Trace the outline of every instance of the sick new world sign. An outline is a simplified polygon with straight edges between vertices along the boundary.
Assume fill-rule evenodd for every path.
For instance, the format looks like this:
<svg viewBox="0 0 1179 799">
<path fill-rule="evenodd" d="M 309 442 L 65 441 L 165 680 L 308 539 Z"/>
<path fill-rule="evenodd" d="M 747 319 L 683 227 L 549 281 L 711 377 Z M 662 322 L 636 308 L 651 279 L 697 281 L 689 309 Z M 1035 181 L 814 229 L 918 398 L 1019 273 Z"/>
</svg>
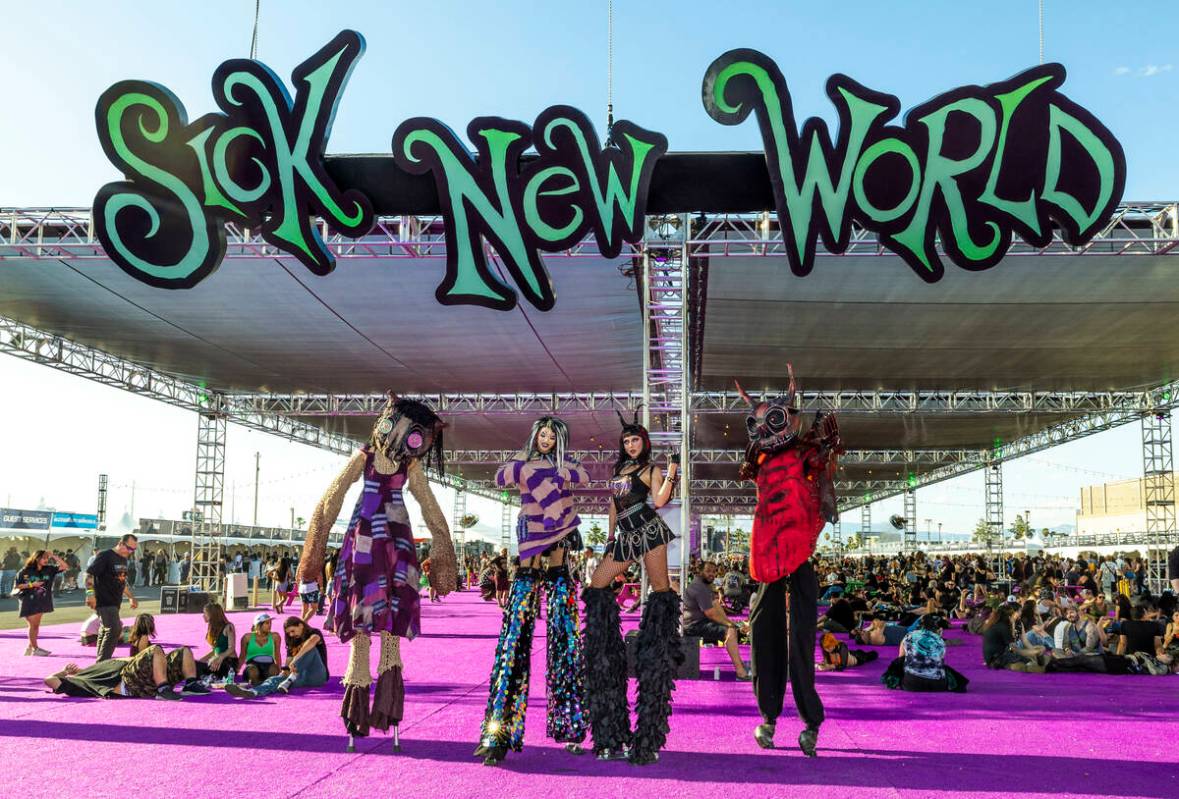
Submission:
<svg viewBox="0 0 1179 799">
<path fill-rule="evenodd" d="M 1084 245 L 1105 226 L 1122 196 L 1126 171 L 1123 150 L 1106 126 L 1060 91 L 1066 72 L 1061 64 L 1044 64 L 999 83 L 955 88 L 901 115 L 899 100 L 837 73 L 825 87 L 839 119 L 834 135 L 818 117 L 797 122 L 786 80 L 770 57 L 753 50 L 733 50 L 716 59 L 704 73 L 703 110 L 720 125 L 742 125 L 752 114 L 760 130 L 774 204 L 791 270 L 800 277 L 813 270 L 817 243 L 836 254 L 848 248 L 853 224 L 871 231 L 922 279 L 934 283 L 944 274 L 943 258 L 966 270 L 982 270 L 998 264 L 1016 235 L 1033 246 L 1047 246 L 1055 230 L 1069 245 Z M 336 184 L 325 167 L 325 152 L 336 108 L 365 46 L 360 34 L 345 30 L 292 72 L 293 99 L 280 77 L 256 60 L 228 60 L 213 73 L 213 93 L 220 110 L 189 122 L 182 103 L 163 86 L 146 81 L 121 81 L 102 94 L 95 110 L 103 150 L 127 179 L 102 186 L 94 201 L 95 229 L 111 259 L 132 277 L 161 288 L 190 288 L 208 277 L 226 257 L 226 223 L 260 231 L 264 240 L 324 276 L 336 265 L 315 218 L 342 236 L 361 237 L 374 225 L 374 202 L 361 189 Z M 412 118 L 392 134 L 392 157 L 398 170 L 432 178 L 446 228 L 446 269 L 435 294 L 440 302 L 511 309 L 522 295 L 532 306 L 549 311 L 556 299 L 543 257 L 592 235 L 604 257 L 616 257 L 627 243 L 639 243 L 656 169 L 669 150 L 666 137 L 629 121 L 616 122 L 605 145 L 584 112 L 558 104 L 542 111 L 531 124 L 495 117 L 477 117 L 467 126 L 466 141 L 437 119 Z M 514 288 L 488 267 L 486 242 L 510 275 Z"/>
</svg>

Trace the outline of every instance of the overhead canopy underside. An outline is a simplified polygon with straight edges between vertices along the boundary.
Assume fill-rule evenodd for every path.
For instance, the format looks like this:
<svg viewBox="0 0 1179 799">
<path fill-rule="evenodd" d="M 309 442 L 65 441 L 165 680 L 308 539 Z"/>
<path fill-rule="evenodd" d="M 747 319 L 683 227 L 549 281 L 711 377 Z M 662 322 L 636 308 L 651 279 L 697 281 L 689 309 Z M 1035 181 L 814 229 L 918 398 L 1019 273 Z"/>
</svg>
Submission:
<svg viewBox="0 0 1179 799">
<path fill-rule="evenodd" d="M 504 313 L 470 306 L 440 307 L 433 294 L 445 271 L 442 257 L 341 258 L 333 275 L 317 278 L 290 257 L 228 259 L 213 276 L 191 290 L 167 291 L 140 284 L 103 258 L 47 259 L 17 257 L 0 245 L 0 315 L 223 392 L 398 393 L 528 393 L 634 391 L 642 388 L 642 312 L 627 258 L 551 256 L 546 260 L 557 292 L 556 310 L 545 314 L 525 305 Z M 991 270 L 974 274 L 950 266 L 941 282 L 927 285 L 894 255 L 819 256 L 809 277 L 794 277 L 781 256 L 710 256 L 703 305 L 690 311 L 703 319 L 696 385 L 698 390 L 729 390 L 735 377 L 752 393 L 785 386 L 785 361 L 792 361 L 802 389 L 819 391 L 886 390 L 1120 391 L 1161 385 L 1179 376 L 1179 256 L 1012 256 Z M 1069 419 L 1064 413 L 980 413 L 842 414 L 843 435 L 849 449 L 989 449 Z M 526 438 L 533 417 L 454 415 L 446 434 L 447 449 L 517 449 Z M 700 412 L 694 419 L 694 444 L 701 449 L 741 449 L 744 445 L 744 412 Z M 607 411 L 568 415 L 575 449 L 617 448 L 617 418 Z M 845 464 L 844 480 L 896 480 L 940 465 Z M 361 417 L 299 417 L 304 421 L 359 439 L 366 437 L 372 419 Z M 694 465 L 694 479 L 729 480 L 736 476 L 734 463 Z M 465 464 L 452 469 L 472 479 L 490 479 L 493 467 Z M 730 488 L 698 491 L 700 497 L 750 493 Z"/>
</svg>

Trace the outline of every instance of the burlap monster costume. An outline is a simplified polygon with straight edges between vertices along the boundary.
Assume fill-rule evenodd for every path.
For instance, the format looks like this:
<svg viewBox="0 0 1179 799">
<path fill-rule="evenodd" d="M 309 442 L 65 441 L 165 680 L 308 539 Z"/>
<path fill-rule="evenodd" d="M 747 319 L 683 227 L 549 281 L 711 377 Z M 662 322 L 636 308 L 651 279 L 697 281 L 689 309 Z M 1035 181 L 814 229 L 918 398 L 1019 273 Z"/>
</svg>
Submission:
<svg viewBox="0 0 1179 799">
<path fill-rule="evenodd" d="M 842 449 L 835 417 L 818 412 L 810 430 L 800 436 L 799 409 L 795 406 L 796 388 L 792 367 L 788 364 L 789 394 L 755 403 L 737 384 L 738 389 L 750 408 L 746 426 L 750 441 L 740 475 L 757 483 L 757 500 L 751 537 L 750 574 L 760 585 L 751 613 L 753 687 L 763 722 L 755 731 L 755 739 L 762 748 L 772 748 L 776 721 L 782 710 L 788 674 L 798 712 L 806 725 L 798 740 L 805 755 L 815 757 L 819 727 L 824 718 L 823 706 L 813 684 L 818 585 L 810 559 L 824 523 L 837 519 L 833 481 L 837 456 Z"/>
<path fill-rule="evenodd" d="M 457 564 L 448 526 L 427 481 L 423 459 L 442 472 L 442 432 L 445 425 L 426 405 L 391 394 L 372 432 L 369 444 L 356 452 L 313 510 L 298 573 L 299 582 L 322 584 L 326 542 L 349 487 L 362 478 L 364 487 L 350 520 L 337 567 L 328 590 L 328 616 L 325 627 L 336 632 L 342 642 L 351 642 L 350 659 L 343 681 L 346 688 L 341 713 L 349 735 L 348 749 L 353 752 L 355 736 L 367 735 L 370 727 L 394 731 L 394 750 L 399 749 L 398 726 L 403 714 L 404 687 L 399 646 L 401 636 L 411 639 L 420 631 L 419 565 L 402 489 L 407 487 L 420 506 L 423 518 L 432 536 L 430 583 L 441 596 L 456 588 Z M 369 661 L 372 634 L 380 636 L 380 654 L 371 711 L 368 691 L 373 682 Z"/>
</svg>

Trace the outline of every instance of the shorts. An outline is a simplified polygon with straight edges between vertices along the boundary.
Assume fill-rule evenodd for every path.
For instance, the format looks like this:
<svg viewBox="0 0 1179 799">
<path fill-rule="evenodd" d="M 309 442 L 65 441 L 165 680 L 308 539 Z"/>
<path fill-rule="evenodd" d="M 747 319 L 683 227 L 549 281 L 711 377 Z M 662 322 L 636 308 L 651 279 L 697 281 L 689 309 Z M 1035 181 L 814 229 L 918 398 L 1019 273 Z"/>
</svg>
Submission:
<svg viewBox="0 0 1179 799">
<path fill-rule="evenodd" d="M 317 582 L 306 582 L 299 585 L 299 597 L 303 604 L 319 606 L 321 594 Z"/>
<path fill-rule="evenodd" d="M 289 593 L 289 584 L 286 582 L 277 582 L 274 589 L 277 593 L 284 594 Z"/>
<path fill-rule="evenodd" d="M 684 635 L 699 637 L 703 643 L 714 644 L 719 644 L 723 642 L 728 632 L 729 628 L 724 625 L 708 620 L 696 622 L 684 628 Z"/>
</svg>

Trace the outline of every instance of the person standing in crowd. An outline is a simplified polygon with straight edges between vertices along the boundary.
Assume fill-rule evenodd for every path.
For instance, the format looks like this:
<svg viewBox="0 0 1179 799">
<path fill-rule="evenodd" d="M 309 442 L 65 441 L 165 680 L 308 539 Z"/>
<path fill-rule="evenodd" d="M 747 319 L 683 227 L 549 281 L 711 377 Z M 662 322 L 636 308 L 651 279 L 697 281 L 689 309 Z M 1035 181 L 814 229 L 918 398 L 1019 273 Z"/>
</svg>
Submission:
<svg viewBox="0 0 1179 799">
<path fill-rule="evenodd" d="M 19 553 L 16 548 L 10 546 L 4 556 L 2 563 L 2 571 L 0 571 L 0 596 L 8 597 L 14 589 L 14 583 L 17 571 L 21 568 L 22 561 Z"/>
<path fill-rule="evenodd" d="M 269 575 L 272 581 L 273 589 L 273 608 L 276 615 L 282 614 L 288 600 L 289 584 L 291 570 L 290 559 L 283 554 Z"/>
<path fill-rule="evenodd" d="M 46 656 L 51 653 L 39 647 L 38 642 L 39 627 L 44 613 L 52 613 L 54 609 L 52 591 L 55 578 L 68 568 L 66 562 L 54 553 L 47 550 L 37 550 L 15 577 L 15 588 L 18 592 L 20 604 L 19 617 L 25 619 L 28 626 L 28 646 L 25 652 L 25 656 Z"/>
<path fill-rule="evenodd" d="M 122 627 L 119 615 L 123 597 L 128 596 L 132 610 L 138 608 L 138 602 L 133 593 L 131 584 L 128 580 L 128 566 L 138 545 L 137 535 L 125 534 L 113 549 L 102 551 L 88 568 L 86 584 L 87 592 L 86 605 L 95 610 L 102 623 L 99 633 L 96 662 L 101 662 L 111 658 L 121 634 Z"/>
</svg>

